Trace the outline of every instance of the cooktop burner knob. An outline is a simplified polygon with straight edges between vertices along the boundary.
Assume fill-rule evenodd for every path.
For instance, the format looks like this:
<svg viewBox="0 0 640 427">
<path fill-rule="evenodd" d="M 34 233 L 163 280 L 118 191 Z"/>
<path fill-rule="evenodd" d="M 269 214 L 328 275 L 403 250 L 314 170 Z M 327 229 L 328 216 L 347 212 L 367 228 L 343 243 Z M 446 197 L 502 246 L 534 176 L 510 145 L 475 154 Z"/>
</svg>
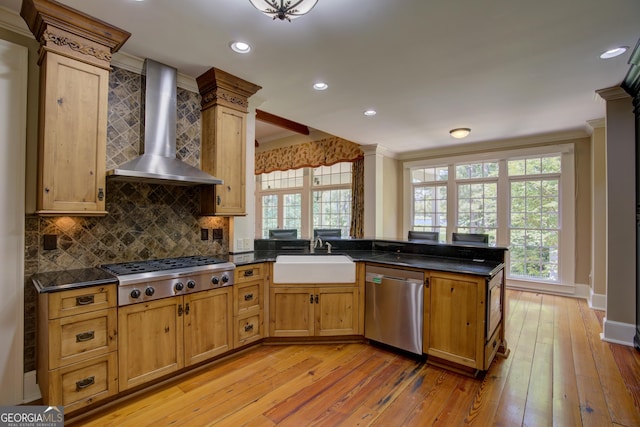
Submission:
<svg viewBox="0 0 640 427">
<path fill-rule="evenodd" d="M 228 283 L 230 279 L 228 275 L 226 274 L 225 273 L 222 277 L 222 282 L 224 283 Z"/>
<path fill-rule="evenodd" d="M 184 288 L 184 284 L 181 282 L 177 282 L 179 283 L 176 283 L 174 288 L 175 288 L 176 291 L 182 291 Z"/>
<path fill-rule="evenodd" d="M 134 289 L 130 292 L 130 296 L 135 299 L 139 298 L 141 294 L 140 290 L 136 289 Z"/>
<path fill-rule="evenodd" d="M 187 283 L 187 287 L 190 289 L 191 289 L 195 288 L 196 284 L 197 283 L 193 280 L 189 280 Z"/>
<path fill-rule="evenodd" d="M 211 279 L 211 283 L 215 285 L 218 285 L 219 284 L 219 280 L 218 276 L 213 276 Z"/>
<path fill-rule="evenodd" d="M 152 287 L 147 287 L 145 290 L 145 295 L 150 296 L 152 296 L 155 292 L 154 288 Z"/>
</svg>

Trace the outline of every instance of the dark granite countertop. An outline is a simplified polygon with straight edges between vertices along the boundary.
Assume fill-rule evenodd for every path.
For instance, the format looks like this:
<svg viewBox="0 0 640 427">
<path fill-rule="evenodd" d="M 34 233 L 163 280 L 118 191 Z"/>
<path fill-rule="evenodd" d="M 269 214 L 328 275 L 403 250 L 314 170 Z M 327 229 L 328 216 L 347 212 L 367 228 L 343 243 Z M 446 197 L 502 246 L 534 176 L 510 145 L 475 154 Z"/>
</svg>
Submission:
<svg viewBox="0 0 640 427">
<path fill-rule="evenodd" d="M 487 248 L 459 245 L 429 244 L 414 244 L 409 242 L 386 240 L 327 240 L 334 244 L 333 254 L 343 254 L 358 262 L 370 262 L 388 265 L 392 267 L 409 267 L 427 270 L 476 275 L 486 277 L 493 277 L 503 266 L 505 248 Z M 62 291 L 67 289 L 117 283 L 117 277 L 99 268 L 88 268 L 35 274 L 30 278 L 39 293 Z M 309 252 L 309 240 L 299 240 L 281 242 L 265 241 L 253 252 L 216 256 L 240 266 L 266 262 L 275 262 L 278 255 L 289 254 L 306 254 L 313 257 Z M 327 254 L 327 250 L 317 250 L 316 254 Z"/>
<path fill-rule="evenodd" d="M 453 258 L 372 250 L 342 250 L 331 252 L 335 255 L 347 255 L 357 262 L 372 262 L 399 267 L 409 267 L 430 270 L 493 277 L 505 264 L 495 261 L 488 261 L 481 259 L 469 259 Z M 283 251 L 267 250 L 241 254 L 230 255 L 228 260 L 239 266 L 265 262 L 275 262 L 278 255 L 289 254 L 307 255 L 314 256 L 307 251 Z M 314 254 L 328 254 L 324 251 L 319 251 Z"/>
<path fill-rule="evenodd" d="M 83 269 L 78 269 L 40 273 L 36 274 L 31 277 L 32 282 L 39 293 L 56 292 L 74 288 L 78 288 L 101 285 L 112 284 L 117 284 L 118 280 L 115 276 L 99 268 L 87 268 Z"/>
</svg>

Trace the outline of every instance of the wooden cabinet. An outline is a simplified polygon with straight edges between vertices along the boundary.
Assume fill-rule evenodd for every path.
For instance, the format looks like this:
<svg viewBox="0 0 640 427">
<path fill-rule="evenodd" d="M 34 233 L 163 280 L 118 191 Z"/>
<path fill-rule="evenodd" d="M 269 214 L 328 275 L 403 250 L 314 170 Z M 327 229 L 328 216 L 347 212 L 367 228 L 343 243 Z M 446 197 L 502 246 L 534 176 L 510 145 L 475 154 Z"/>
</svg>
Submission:
<svg viewBox="0 0 640 427">
<path fill-rule="evenodd" d="M 117 338 L 117 300 L 116 284 L 39 294 L 38 311 L 38 380 L 44 404 L 53 406 L 64 405 L 66 414 L 108 397 L 118 393 L 117 372 L 118 343 Z"/>
<path fill-rule="evenodd" d="M 235 272 L 234 297 L 233 295 L 234 307 L 234 345 L 236 348 L 259 340 L 264 337 L 263 329 L 264 325 L 264 298 L 266 274 L 266 264 L 253 264 L 236 268 Z"/>
<path fill-rule="evenodd" d="M 202 170 L 223 180 L 223 184 L 215 187 L 211 186 L 203 188 L 201 198 L 201 210 L 203 215 L 220 215 L 229 216 L 246 215 L 246 128 L 248 105 L 248 98 L 261 88 L 216 68 L 212 68 L 197 78 L 197 82 L 202 99 L 202 132 L 201 165 Z"/>
<path fill-rule="evenodd" d="M 359 313 L 358 308 L 358 286 L 346 284 L 336 286 L 324 285 L 313 286 L 298 284 L 284 286 L 280 285 L 273 285 L 270 290 L 270 335 L 276 337 L 330 336 L 351 335 L 358 334 L 359 329 L 358 324 Z"/>
<path fill-rule="evenodd" d="M 502 316 L 496 315 L 502 311 L 502 273 L 494 279 L 499 282 L 490 287 L 484 277 L 470 275 L 435 272 L 429 273 L 429 285 L 425 287 L 424 302 L 423 352 L 429 356 L 432 363 L 448 362 L 475 370 L 487 370 L 499 347 L 502 328 Z"/>
<path fill-rule="evenodd" d="M 233 287 L 225 287 L 202 292 L 195 293 L 184 297 L 185 323 L 184 331 L 185 337 L 185 360 L 186 366 L 192 365 L 229 351 L 233 349 L 233 322 L 232 309 Z"/>
<path fill-rule="evenodd" d="M 119 346 L 122 350 L 119 356 L 119 387 L 122 391 L 178 370 L 184 366 L 183 336 L 183 318 L 182 297 L 174 297 L 120 307 L 118 311 Z"/>
<path fill-rule="evenodd" d="M 223 353 L 232 349 L 232 287 L 225 287 L 178 297 L 174 297 L 121 307 L 118 312 L 119 332 L 119 345 L 122 350 L 119 359 L 119 378 L 120 390 L 125 390 L 142 384 Z"/>
<path fill-rule="evenodd" d="M 40 60 L 40 91 L 38 159 L 37 213 L 43 215 L 105 215 L 105 184 L 108 89 L 111 55 L 126 41 L 130 34 L 58 3 L 39 0 L 24 0 L 21 14 L 41 45 Z"/>
<path fill-rule="evenodd" d="M 106 214 L 105 205 L 106 131 L 109 71 L 50 52 L 41 63 L 41 104 L 39 151 L 39 170 L 37 208 L 39 214 L 73 215 L 84 214 Z"/>
</svg>

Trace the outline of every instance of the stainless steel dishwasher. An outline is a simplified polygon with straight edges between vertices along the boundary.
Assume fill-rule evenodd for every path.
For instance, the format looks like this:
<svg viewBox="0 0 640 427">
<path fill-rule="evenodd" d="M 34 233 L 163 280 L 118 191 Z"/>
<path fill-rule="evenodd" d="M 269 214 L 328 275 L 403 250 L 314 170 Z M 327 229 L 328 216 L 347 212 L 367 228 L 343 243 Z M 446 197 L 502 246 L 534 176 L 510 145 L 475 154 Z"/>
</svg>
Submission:
<svg viewBox="0 0 640 427">
<path fill-rule="evenodd" d="M 365 270 L 366 274 L 365 287 L 365 337 L 372 340 L 413 353 L 422 355 L 423 305 L 423 295 L 424 273 L 416 271 L 367 265 Z"/>
</svg>

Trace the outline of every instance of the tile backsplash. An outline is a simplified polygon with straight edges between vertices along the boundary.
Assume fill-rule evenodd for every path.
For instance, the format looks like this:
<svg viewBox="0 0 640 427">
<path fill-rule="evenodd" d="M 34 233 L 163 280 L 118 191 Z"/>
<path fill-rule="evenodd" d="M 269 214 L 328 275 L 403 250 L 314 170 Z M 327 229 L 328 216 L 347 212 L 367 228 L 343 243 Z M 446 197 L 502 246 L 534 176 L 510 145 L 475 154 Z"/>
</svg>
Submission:
<svg viewBox="0 0 640 427">
<path fill-rule="evenodd" d="M 26 219 L 25 234 L 25 373 L 35 369 L 36 292 L 29 279 L 33 273 L 90 267 L 108 263 L 192 255 L 227 255 L 229 219 L 221 217 L 199 217 L 200 193 L 198 187 L 189 187 L 112 181 L 108 180 L 106 190 L 106 210 L 110 213 L 103 217 L 39 217 L 29 214 Z M 112 169 L 137 156 L 141 151 L 141 75 L 115 67 L 110 75 L 107 145 L 107 169 Z M 200 94 L 178 88 L 177 101 L 177 157 L 193 166 L 199 167 L 200 155 Z M 205 241 L 200 240 L 200 228 L 223 230 L 223 239 L 214 241 L 210 238 Z M 56 235 L 57 249 L 45 250 L 43 245 L 44 235 Z"/>
</svg>

